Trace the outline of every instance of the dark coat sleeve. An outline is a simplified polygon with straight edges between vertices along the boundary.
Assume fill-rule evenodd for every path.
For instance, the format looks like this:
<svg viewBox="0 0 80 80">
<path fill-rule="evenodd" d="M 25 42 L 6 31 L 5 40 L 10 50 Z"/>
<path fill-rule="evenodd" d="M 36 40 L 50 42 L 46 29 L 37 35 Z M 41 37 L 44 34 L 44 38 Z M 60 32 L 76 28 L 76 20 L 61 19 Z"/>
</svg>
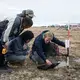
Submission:
<svg viewBox="0 0 80 80">
<path fill-rule="evenodd" d="M 55 37 L 53 37 L 52 42 L 53 42 L 61 46 L 65 47 L 65 43 L 62 41 L 61 41 Z"/>
<path fill-rule="evenodd" d="M 8 56 L 8 53 L 13 54 L 14 50 L 14 45 L 13 41 L 10 41 L 8 45 L 8 49 L 7 54 Z"/>
<path fill-rule="evenodd" d="M 45 61 L 46 61 L 46 56 L 45 56 L 43 51 L 42 44 L 41 42 L 37 40 L 35 43 L 35 46 L 37 54 Z M 34 47 L 34 46 L 33 45 L 33 47 Z"/>
</svg>

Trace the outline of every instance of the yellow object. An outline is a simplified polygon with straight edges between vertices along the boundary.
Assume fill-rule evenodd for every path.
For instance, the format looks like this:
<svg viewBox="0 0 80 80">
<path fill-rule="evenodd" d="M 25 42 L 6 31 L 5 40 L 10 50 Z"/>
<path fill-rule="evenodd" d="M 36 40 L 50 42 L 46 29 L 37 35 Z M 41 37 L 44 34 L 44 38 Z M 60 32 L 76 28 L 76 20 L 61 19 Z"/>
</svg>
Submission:
<svg viewBox="0 0 80 80">
<path fill-rule="evenodd" d="M 4 48 L 2 50 L 2 54 L 6 54 L 7 50 L 8 49 Z"/>
</svg>

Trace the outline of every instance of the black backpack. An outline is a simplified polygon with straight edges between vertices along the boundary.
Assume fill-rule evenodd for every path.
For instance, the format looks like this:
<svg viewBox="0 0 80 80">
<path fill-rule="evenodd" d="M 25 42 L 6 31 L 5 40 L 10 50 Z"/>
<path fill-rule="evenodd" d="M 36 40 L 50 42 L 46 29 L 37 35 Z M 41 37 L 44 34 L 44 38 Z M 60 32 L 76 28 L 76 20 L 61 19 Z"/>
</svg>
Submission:
<svg viewBox="0 0 80 80">
<path fill-rule="evenodd" d="M 7 26 L 9 22 L 9 20 L 4 20 L 0 22 L 0 40 L 2 36 L 2 34 L 7 28 Z"/>
</svg>

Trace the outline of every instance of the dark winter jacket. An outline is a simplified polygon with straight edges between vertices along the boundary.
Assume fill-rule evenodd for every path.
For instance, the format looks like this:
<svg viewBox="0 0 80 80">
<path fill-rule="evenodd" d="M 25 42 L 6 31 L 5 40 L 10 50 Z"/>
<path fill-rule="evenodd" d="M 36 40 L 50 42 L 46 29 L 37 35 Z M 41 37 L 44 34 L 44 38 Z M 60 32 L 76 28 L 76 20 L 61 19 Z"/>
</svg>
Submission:
<svg viewBox="0 0 80 80">
<path fill-rule="evenodd" d="M 32 49 L 32 53 L 33 55 L 35 50 L 39 56 L 40 56 L 45 62 L 46 58 L 44 54 L 45 50 L 46 52 L 46 48 L 48 45 L 47 43 L 46 45 L 43 39 L 43 34 L 49 30 L 45 30 L 47 31 L 43 31 L 39 36 L 37 36 L 33 44 Z M 53 42 L 61 46 L 65 47 L 65 43 L 59 40 L 55 37 L 53 37 L 52 42 Z"/>
<path fill-rule="evenodd" d="M 21 55 L 27 55 L 28 48 L 26 49 L 24 49 L 24 42 L 23 41 L 20 37 L 16 37 L 16 38 L 10 41 L 8 47 L 8 53 L 7 51 L 6 56 L 14 55 L 18 55 L 16 56 Z"/>
<path fill-rule="evenodd" d="M 19 15 L 17 15 L 17 16 L 13 22 L 10 22 L 12 23 L 8 25 L 8 27 L 5 32 L 3 36 L 3 42 L 6 42 L 11 40 L 18 36 L 23 30 L 22 26 L 23 16 Z M 27 19 L 28 21 L 29 26 L 31 24 L 33 24 L 33 21 L 31 19 Z"/>
</svg>

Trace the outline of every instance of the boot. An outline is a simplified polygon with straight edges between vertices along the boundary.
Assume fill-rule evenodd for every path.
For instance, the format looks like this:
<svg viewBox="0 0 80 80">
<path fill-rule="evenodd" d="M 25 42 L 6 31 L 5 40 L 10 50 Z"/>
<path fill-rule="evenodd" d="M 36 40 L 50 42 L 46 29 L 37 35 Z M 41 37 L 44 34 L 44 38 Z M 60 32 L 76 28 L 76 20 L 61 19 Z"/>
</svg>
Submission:
<svg viewBox="0 0 80 80">
<path fill-rule="evenodd" d="M 12 69 L 8 66 L 6 60 L 5 62 L 5 58 L 4 55 L 0 55 L 0 73 L 11 72 L 12 72 Z"/>
</svg>

